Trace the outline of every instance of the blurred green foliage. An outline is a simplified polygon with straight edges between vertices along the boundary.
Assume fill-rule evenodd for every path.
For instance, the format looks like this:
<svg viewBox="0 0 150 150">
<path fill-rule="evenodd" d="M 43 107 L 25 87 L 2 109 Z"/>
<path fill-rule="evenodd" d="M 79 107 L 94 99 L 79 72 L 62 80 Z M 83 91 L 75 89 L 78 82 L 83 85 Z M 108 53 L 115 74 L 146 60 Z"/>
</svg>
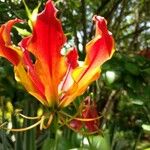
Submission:
<svg viewBox="0 0 150 150">
<path fill-rule="evenodd" d="M 17 133 L 1 130 L 0 131 L 0 149 L 3 150 L 47 150 L 56 149 L 63 150 L 72 149 L 109 150 L 135 150 L 146 150 L 150 149 L 150 76 L 150 10 L 149 12 L 150 5 L 149 0 L 133 0 L 131 1 L 125 0 L 55 0 L 56 6 L 59 10 L 58 15 L 62 22 L 64 31 L 68 39 L 68 44 L 65 45 L 65 49 L 75 45 L 79 51 L 80 59 L 83 59 L 85 55 L 85 46 L 87 42 L 91 40 L 94 35 L 94 25 L 92 21 L 93 14 L 104 16 L 107 19 L 109 28 L 115 38 L 116 52 L 112 59 L 102 66 L 102 71 L 101 78 L 92 85 L 83 96 L 79 97 L 76 103 L 87 96 L 92 94 L 98 105 L 98 110 L 102 115 L 100 127 L 102 131 L 102 133 L 98 135 L 86 136 L 75 133 L 66 127 L 62 127 L 58 132 L 55 140 L 50 129 L 42 131 L 38 129 L 33 129 L 27 132 Z M 38 109 L 43 107 L 38 102 L 25 91 L 23 87 L 14 80 L 13 70 L 11 64 L 4 59 L 0 57 L 0 124 L 7 120 L 15 129 L 24 126 L 28 126 L 34 123 L 22 119 L 16 115 L 14 115 L 15 109 L 22 109 L 24 114 L 36 117 Z M 23 3 L 18 0 L 0 0 L 0 25 L 13 18 L 19 18 L 27 20 L 27 17 Z M 25 0 L 28 6 L 32 11 L 38 4 L 38 0 Z M 21 37 L 14 28 L 12 37 L 13 43 L 17 43 L 20 41 Z M 44 4 L 46 0 L 40 0 L 41 4 L 40 11 L 44 8 Z M 30 28 L 26 25 L 18 27 L 27 29 L 30 33 Z"/>
</svg>

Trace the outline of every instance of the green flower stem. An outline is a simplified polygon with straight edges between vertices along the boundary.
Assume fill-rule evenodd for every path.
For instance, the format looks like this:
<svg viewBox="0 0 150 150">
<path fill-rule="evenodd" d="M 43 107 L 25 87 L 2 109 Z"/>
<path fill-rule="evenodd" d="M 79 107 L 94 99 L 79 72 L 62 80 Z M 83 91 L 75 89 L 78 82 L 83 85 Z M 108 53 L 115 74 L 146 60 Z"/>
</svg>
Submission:
<svg viewBox="0 0 150 150">
<path fill-rule="evenodd" d="M 48 130 L 48 138 L 52 140 L 53 139 L 54 139 L 53 143 L 54 141 L 54 145 L 52 145 L 51 149 L 56 150 L 57 150 L 58 146 L 58 132 L 59 124 L 58 123 L 59 119 L 57 111 L 53 110 L 53 112 L 51 112 L 53 116 L 52 121 L 50 125 L 50 127 L 49 125 L 46 127 L 49 127 Z"/>
<path fill-rule="evenodd" d="M 56 112 L 55 114 L 54 121 L 54 131 L 55 139 L 55 143 L 54 150 L 57 150 L 58 140 L 57 132 L 58 130 L 59 124 L 58 126 L 59 116 Z"/>
<path fill-rule="evenodd" d="M 3 144 L 3 149 L 5 150 L 6 148 L 6 139 L 4 130 L 2 130 L 2 144 L 3 142 L 2 146 Z M 4 112 L 5 114 L 4 109 L 4 99 L 5 98 L 1 97 L 1 101 L 2 111 L 2 121 L 3 123 L 5 119 L 4 116 Z"/>
<path fill-rule="evenodd" d="M 90 140 L 89 136 L 86 136 L 89 144 L 89 146 L 92 150 L 92 144 Z"/>
</svg>

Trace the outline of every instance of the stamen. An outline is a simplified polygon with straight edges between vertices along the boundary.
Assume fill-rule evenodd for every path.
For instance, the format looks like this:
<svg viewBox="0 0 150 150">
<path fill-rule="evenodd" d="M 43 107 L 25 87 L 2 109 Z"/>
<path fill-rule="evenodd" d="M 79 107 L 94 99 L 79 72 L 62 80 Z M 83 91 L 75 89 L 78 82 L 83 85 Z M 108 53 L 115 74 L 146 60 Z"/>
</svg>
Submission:
<svg viewBox="0 0 150 150">
<path fill-rule="evenodd" d="M 4 128 L 2 127 L 5 126 L 7 123 L 8 122 L 4 122 L 4 123 L 0 125 L 0 128 Z"/>
<path fill-rule="evenodd" d="M 22 115 L 24 114 L 19 113 L 20 116 L 26 119 L 34 120 L 39 119 L 42 117 L 40 116 L 33 117 Z"/>
<path fill-rule="evenodd" d="M 26 116 L 20 113 L 19 114 L 20 116 L 26 119 L 32 120 L 39 119 L 41 119 L 39 121 L 32 125 L 24 128 L 18 128 L 20 129 L 14 128 L 10 128 L 12 129 L 4 127 L 7 123 L 8 122 L 4 122 L 4 123 L 0 125 L 0 128 L 10 131 L 16 132 L 20 132 L 29 130 L 39 125 L 40 125 L 40 130 L 45 129 L 47 129 L 50 125 L 52 121 L 54 114 L 55 113 L 50 114 L 50 116 L 46 125 L 44 125 L 44 122 L 47 117 L 43 116 L 32 117 Z"/>
<path fill-rule="evenodd" d="M 66 116 L 70 118 L 72 119 L 70 120 L 75 119 L 76 120 L 85 122 L 97 120 L 101 118 L 102 116 L 97 117 L 93 118 L 82 118 L 74 117 L 77 115 L 73 116 L 72 116 L 64 112 L 59 112 Z"/>
<path fill-rule="evenodd" d="M 50 125 L 53 119 L 54 114 L 53 112 L 50 116 L 46 126 L 48 128 Z"/>
</svg>

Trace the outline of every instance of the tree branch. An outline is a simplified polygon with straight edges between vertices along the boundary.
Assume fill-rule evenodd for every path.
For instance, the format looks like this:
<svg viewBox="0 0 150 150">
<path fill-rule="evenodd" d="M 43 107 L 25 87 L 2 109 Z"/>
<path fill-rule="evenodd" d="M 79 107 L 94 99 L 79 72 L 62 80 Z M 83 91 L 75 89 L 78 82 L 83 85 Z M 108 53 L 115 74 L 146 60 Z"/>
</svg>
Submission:
<svg viewBox="0 0 150 150">
<path fill-rule="evenodd" d="M 83 43 L 82 41 L 83 49 L 83 54 L 85 52 L 85 48 L 87 39 L 86 24 L 86 11 L 85 4 L 85 0 L 81 0 L 81 8 L 82 16 L 83 30 Z"/>
</svg>

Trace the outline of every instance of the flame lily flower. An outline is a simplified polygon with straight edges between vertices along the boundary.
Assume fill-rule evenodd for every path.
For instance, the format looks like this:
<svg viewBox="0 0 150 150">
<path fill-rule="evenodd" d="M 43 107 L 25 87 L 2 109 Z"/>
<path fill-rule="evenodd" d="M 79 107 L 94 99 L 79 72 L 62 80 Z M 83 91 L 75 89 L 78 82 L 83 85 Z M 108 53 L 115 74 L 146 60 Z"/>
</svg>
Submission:
<svg viewBox="0 0 150 150">
<path fill-rule="evenodd" d="M 106 20 L 102 17 L 98 16 L 94 16 L 93 20 L 95 21 L 96 29 L 95 37 L 86 45 L 86 55 L 85 59 L 82 64 L 82 65 L 78 63 L 78 57 L 77 49 L 73 48 L 65 55 L 61 55 L 61 50 L 66 40 L 61 24 L 60 20 L 56 16 L 57 11 L 52 0 L 48 0 L 43 11 L 36 16 L 32 22 L 32 26 L 33 30 L 31 35 L 22 39 L 20 43 L 16 47 L 11 41 L 11 30 L 14 25 L 18 23 L 22 22 L 22 20 L 16 19 L 11 20 L 4 24 L 0 28 L 0 55 L 10 61 L 14 65 L 15 79 L 21 83 L 29 93 L 39 100 L 43 105 L 50 107 L 56 107 L 60 108 L 68 106 L 78 96 L 82 95 L 90 84 L 97 79 L 100 75 L 100 66 L 111 57 L 114 52 L 114 41 L 112 35 L 108 30 Z M 31 57 L 31 53 L 35 57 L 35 62 Z"/>
</svg>

